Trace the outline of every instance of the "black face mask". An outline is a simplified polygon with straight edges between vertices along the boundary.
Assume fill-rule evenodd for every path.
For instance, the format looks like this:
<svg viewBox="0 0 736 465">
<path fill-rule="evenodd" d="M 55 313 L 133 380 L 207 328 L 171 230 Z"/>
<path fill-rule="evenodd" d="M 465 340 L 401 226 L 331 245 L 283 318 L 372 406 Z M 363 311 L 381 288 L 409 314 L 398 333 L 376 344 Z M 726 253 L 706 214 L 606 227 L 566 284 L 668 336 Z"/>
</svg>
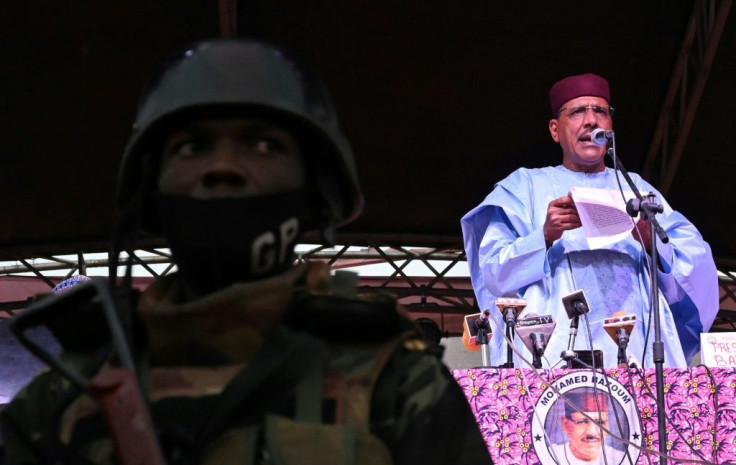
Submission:
<svg viewBox="0 0 736 465">
<path fill-rule="evenodd" d="M 196 293 L 205 294 L 223 288 L 232 283 L 262 279 L 282 272 L 294 264 L 294 248 L 302 233 L 302 221 L 309 206 L 309 197 L 305 189 L 282 193 L 262 196 L 200 200 L 188 197 L 157 194 L 161 229 L 169 244 L 175 261 L 184 280 Z"/>
</svg>

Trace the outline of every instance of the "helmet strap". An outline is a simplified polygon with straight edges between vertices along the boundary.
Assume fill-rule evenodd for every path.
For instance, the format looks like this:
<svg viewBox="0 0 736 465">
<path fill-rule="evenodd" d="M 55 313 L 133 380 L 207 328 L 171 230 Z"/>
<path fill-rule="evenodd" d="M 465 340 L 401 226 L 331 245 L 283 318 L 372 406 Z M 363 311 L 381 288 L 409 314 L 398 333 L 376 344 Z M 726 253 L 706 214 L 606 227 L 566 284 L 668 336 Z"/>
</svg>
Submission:
<svg viewBox="0 0 736 465">
<path fill-rule="evenodd" d="M 132 283 L 132 262 L 131 258 L 140 233 L 140 222 L 145 196 L 145 186 L 141 185 L 133 195 L 129 204 L 122 210 L 113 230 L 108 271 L 111 289 L 117 285 L 117 271 L 120 260 L 120 253 L 125 250 L 128 254 L 128 257 L 125 276 L 123 285 L 129 287 Z"/>
</svg>

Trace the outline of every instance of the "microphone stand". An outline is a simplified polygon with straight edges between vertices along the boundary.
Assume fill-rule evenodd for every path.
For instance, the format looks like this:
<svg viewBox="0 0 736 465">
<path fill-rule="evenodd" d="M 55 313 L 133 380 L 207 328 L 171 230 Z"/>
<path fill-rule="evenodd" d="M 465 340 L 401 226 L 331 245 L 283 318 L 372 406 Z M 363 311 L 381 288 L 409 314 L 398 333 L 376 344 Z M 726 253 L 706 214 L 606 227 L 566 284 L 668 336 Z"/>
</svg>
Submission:
<svg viewBox="0 0 736 465">
<path fill-rule="evenodd" d="M 644 199 L 626 170 L 618 158 L 616 152 L 615 134 L 612 131 L 607 147 L 606 154 L 613 159 L 614 169 L 621 172 L 636 198 L 628 200 L 626 209 L 628 214 L 634 218 L 641 211 L 649 222 L 651 243 L 649 254 L 651 259 L 650 272 L 650 308 L 654 315 L 654 328 L 653 357 L 655 368 L 657 389 L 656 390 L 656 401 L 658 413 L 658 431 L 659 451 L 661 455 L 661 464 L 666 465 L 666 418 L 664 398 L 664 378 L 663 374 L 664 354 L 664 345 L 661 338 L 661 320 L 659 308 L 658 271 L 659 261 L 655 233 L 663 243 L 667 243 L 669 239 L 664 231 L 656 220 L 655 215 L 663 211 L 663 207 L 656 203 L 655 195 L 651 192 Z"/>
<path fill-rule="evenodd" d="M 488 334 L 490 331 L 489 319 L 484 319 L 478 318 L 474 323 L 477 330 L 476 343 L 481 346 L 482 367 L 491 367 L 490 356 L 489 339 Z"/>
<path fill-rule="evenodd" d="M 618 355 L 618 368 L 626 368 L 626 362 L 627 364 L 626 355 L 626 349 L 628 344 L 629 336 L 624 328 L 619 328 L 617 331 Z"/>
<path fill-rule="evenodd" d="M 514 341 L 516 318 L 516 307 L 506 307 L 504 310 L 504 318 L 506 325 L 506 336 L 508 341 Z M 514 368 L 513 355 L 513 350 L 510 343 L 509 345 L 507 341 L 507 362 L 502 365 L 503 368 Z"/>
<path fill-rule="evenodd" d="M 577 354 L 574 349 L 575 341 L 579 325 L 580 316 L 591 311 L 584 300 L 575 300 L 570 305 L 570 310 L 568 310 L 568 314 L 572 314 L 570 327 L 570 331 L 567 350 L 562 351 L 561 358 L 567 362 L 568 369 L 574 369 L 574 361 L 577 357 Z"/>
<path fill-rule="evenodd" d="M 578 333 L 578 327 L 580 323 L 580 315 L 578 312 L 570 321 L 570 336 L 567 342 L 567 350 L 563 350 L 560 357 L 567 362 L 567 368 L 571 369 L 575 368 L 574 364 L 575 360 L 578 356 L 575 352 L 575 337 Z"/>
<path fill-rule="evenodd" d="M 577 356 L 574 350 L 575 340 L 579 324 L 579 314 L 575 314 L 571 320 L 570 331 L 568 343 L 568 349 L 561 353 L 561 358 L 567 362 L 568 369 L 574 369 L 573 363 Z"/>
<path fill-rule="evenodd" d="M 534 350 L 532 351 L 533 359 L 533 367 L 539 369 L 543 368 L 542 367 L 541 357 L 544 352 L 547 342 L 543 334 L 535 333 L 531 333 L 530 336 L 533 344 Z"/>
</svg>

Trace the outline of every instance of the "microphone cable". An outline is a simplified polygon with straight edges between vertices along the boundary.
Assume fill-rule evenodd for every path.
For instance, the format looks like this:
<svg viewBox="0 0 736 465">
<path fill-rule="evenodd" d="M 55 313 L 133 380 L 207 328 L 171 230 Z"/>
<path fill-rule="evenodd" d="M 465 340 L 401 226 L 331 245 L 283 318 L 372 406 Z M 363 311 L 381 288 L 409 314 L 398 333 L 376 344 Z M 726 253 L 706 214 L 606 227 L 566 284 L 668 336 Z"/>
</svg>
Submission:
<svg viewBox="0 0 736 465">
<path fill-rule="evenodd" d="M 650 299 L 648 311 L 647 324 L 641 361 L 642 368 L 639 371 L 640 378 L 644 379 L 643 373 L 644 365 L 646 361 L 646 351 L 650 341 L 653 314 L 652 309 L 653 299 L 659 299 L 660 293 L 660 289 L 649 289 Z M 635 240 L 640 244 L 642 260 L 638 261 L 641 267 L 644 263 L 644 268 L 650 273 L 657 273 L 659 270 L 658 264 L 653 263 L 652 259 L 647 251 L 640 230 L 636 227 L 636 223 L 632 217 L 633 228 Z M 718 388 L 712 373 L 705 365 L 703 365 L 706 369 L 714 387 L 714 411 L 713 444 L 713 455 L 716 465 L 717 461 L 716 438 L 717 410 L 718 406 L 716 393 Z M 669 416 L 665 415 L 666 421 L 694 454 L 707 461 L 702 452 L 695 449 L 692 443 L 688 442 L 672 422 Z M 611 156 L 614 164 L 615 178 L 618 184 L 619 190 L 624 201 L 627 202 L 621 183 L 619 176 L 619 171 L 615 148 L 614 148 Z M 647 383 L 642 383 L 646 388 L 649 395 L 656 399 Z M 655 235 L 649 239 L 655 242 L 655 248 L 657 239 Z"/>
<path fill-rule="evenodd" d="M 503 336 L 512 349 L 515 355 L 527 365 L 531 370 L 534 376 L 545 385 L 546 385 L 561 399 L 567 404 L 590 421 L 597 422 L 570 401 L 565 394 L 555 387 L 554 382 L 556 379 L 553 369 L 537 369 L 533 365 L 515 346 L 512 340 L 511 342 L 505 334 Z M 631 442 L 599 424 L 599 428 L 607 433 L 608 435 L 622 443 L 638 448 L 640 450 L 646 450 L 640 446 Z M 544 425 L 544 422 L 539 418 L 536 408 L 532 408 L 532 412 L 534 416 L 540 424 Z M 544 432 L 545 438 L 549 444 L 551 441 L 546 428 L 542 428 Z M 522 375 L 520 378 L 529 391 L 528 384 L 526 377 Z M 610 384 L 605 376 L 610 398 L 613 399 L 613 395 L 610 389 Z M 595 398 L 598 412 L 600 417 L 601 410 L 597 396 Z M 499 326 L 498 318 L 493 311 L 492 316 L 496 325 Z M 548 380 L 539 373 L 542 370 L 550 376 Z M 625 452 L 629 459 L 629 463 L 633 462 L 632 461 L 627 447 Z M 578 359 L 580 363 L 590 368 L 591 366 Z M 588 335 L 592 345 L 592 340 L 588 325 Z M 594 380 L 594 386 L 597 384 L 594 370 L 593 378 Z M 618 432 L 621 432 L 620 421 L 617 416 L 617 422 L 619 423 L 619 428 Z M 603 453 L 605 462 L 607 465 L 607 457 Z M 586 314 L 583 314 L 584 317 L 587 325 L 587 319 Z M 614 407 L 615 415 L 619 414 Z"/>
<path fill-rule="evenodd" d="M 693 454 L 701 458 L 703 461 L 692 460 L 676 458 L 667 455 L 666 458 L 680 462 L 703 463 L 719 465 L 717 460 L 716 435 L 716 430 L 718 415 L 718 411 L 717 396 L 718 386 L 712 373 L 709 368 L 704 365 L 699 365 L 705 368 L 714 391 L 714 407 L 713 411 L 714 415 L 713 434 L 713 461 L 709 461 L 700 450 L 695 449 L 695 446 L 685 438 L 681 431 L 673 424 L 669 415 L 665 415 L 666 421 L 671 428 L 678 436 Z M 651 398 L 656 399 L 656 395 L 652 391 L 650 385 L 645 381 L 646 377 L 643 368 L 632 368 L 641 380 L 642 384 Z M 630 381 L 633 382 L 633 377 L 629 375 Z M 689 367 L 688 371 L 693 371 Z"/>
<path fill-rule="evenodd" d="M 553 369 L 538 369 L 534 368 L 532 362 L 527 359 L 503 333 L 504 337 L 514 353 L 530 370 L 535 378 L 554 392 L 561 399 L 567 404 L 590 421 L 596 421 L 571 402 L 554 384 L 555 378 Z M 693 463 L 707 465 L 720 465 L 716 462 L 710 461 L 705 458 L 702 453 L 694 451 L 702 460 L 681 458 L 673 457 L 632 442 L 627 439 L 620 436 L 604 426 L 599 425 L 599 428 L 604 431 L 610 436 L 621 443 L 635 448 L 641 451 L 645 456 L 654 455 L 674 461 L 682 463 Z M 493 318 L 494 324 L 499 328 L 499 321 L 496 312 L 491 312 L 490 316 Z M 635 398 L 632 377 L 629 375 L 630 393 Z M 529 392 L 528 383 L 522 371 L 520 377 Z M 604 371 L 607 387 L 609 392 L 609 396 L 614 396 L 610 390 L 610 384 Z M 537 415 L 537 411 L 533 407 L 532 412 L 535 418 L 542 424 L 544 424 Z M 652 398 L 656 398 L 647 384 L 643 383 L 646 387 L 647 391 Z M 593 370 L 593 366 L 589 365 L 583 361 L 578 359 L 578 362 Z M 545 439 L 549 442 L 550 439 L 546 430 L 543 427 Z M 547 380 L 540 372 L 543 371 L 549 375 Z M 592 343 L 592 337 L 588 326 L 588 335 Z M 679 431 L 675 430 L 686 443 L 686 441 Z M 644 380 L 643 370 L 639 376 Z M 668 419 L 670 426 L 674 427 L 669 418 Z M 626 454 L 630 457 L 627 447 Z M 651 458 L 647 459 L 651 464 Z M 644 431 L 643 424 L 640 425 Z M 622 430 L 619 425 L 619 432 Z M 689 445 L 692 449 L 695 446 Z M 585 319 L 587 326 L 587 316 Z"/>
<path fill-rule="evenodd" d="M 591 355 L 591 363 L 590 367 L 594 386 L 597 386 L 597 380 L 595 358 L 595 351 L 593 343 L 592 333 L 588 316 L 588 312 L 581 315 L 585 325 L 589 348 Z M 610 383 L 603 367 L 600 367 L 603 373 L 607 388 L 609 400 L 613 406 L 615 401 L 610 388 Z M 573 283 L 573 288 L 578 289 L 575 279 L 575 275 L 569 254 L 566 254 L 568 265 Z M 605 431 L 613 438 L 619 440 L 630 445 L 635 445 L 619 436 L 612 433 L 599 424 L 600 429 Z M 614 406 L 613 410 L 619 433 L 623 431 L 618 411 Z M 630 465 L 634 465 L 628 447 L 624 447 L 625 453 Z M 604 449 L 605 441 L 601 441 L 601 451 L 604 458 L 604 463 L 608 465 L 608 461 Z M 596 407 L 600 419 L 601 411 L 598 396 L 595 396 Z M 583 366 L 587 364 L 576 358 Z M 574 351 L 574 346 L 568 349 Z M 620 188 L 620 182 L 618 182 Z"/>
<path fill-rule="evenodd" d="M 631 442 L 619 436 L 601 425 L 600 428 L 613 438 L 621 442 L 638 449 L 647 457 L 649 463 L 651 464 L 651 459 L 647 456 L 654 455 L 680 463 L 694 463 L 708 465 L 720 465 L 718 462 L 710 461 L 703 456 L 702 452 L 694 450 L 692 445 L 688 443 L 688 447 L 694 452 L 694 455 L 698 455 L 702 460 L 675 457 L 667 454 L 662 454 L 658 451 L 653 449 L 649 449 Z M 574 405 L 568 403 L 579 413 L 591 420 L 594 420 Z M 633 377 L 629 375 L 629 383 L 632 390 L 631 394 L 634 396 L 632 383 Z M 579 359 L 579 363 L 583 364 L 587 368 L 592 368 L 592 366 Z M 557 392 L 561 399 L 565 396 L 550 385 L 553 391 Z M 653 398 L 655 397 L 647 385 L 648 394 Z M 676 430 L 685 443 L 687 442 L 680 432 Z M 636 373 L 644 380 L 643 370 L 641 373 Z M 674 427 L 669 418 L 670 426 Z M 642 370 L 635 368 L 629 368 L 635 370 Z M 642 431 L 644 429 L 642 424 Z"/>
<path fill-rule="evenodd" d="M 610 401 L 613 406 L 613 411 L 619 433 L 623 433 L 622 423 L 620 418 L 618 409 L 615 408 L 615 399 L 611 390 L 610 382 L 602 366 L 601 369 L 607 389 L 607 393 Z M 585 324 L 590 347 L 593 354 L 593 348 L 592 332 L 590 328 L 589 320 L 586 312 L 583 316 Z M 591 359 L 592 363 L 591 368 L 593 383 L 594 386 L 598 385 L 595 364 L 595 356 L 593 355 Z M 630 465 L 634 465 L 628 447 L 624 447 L 624 451 Z M 604 448 L 604 440 L 601 443 L 601 451 L 604 457 L 604 461 L 606 465 L 608 464 Z M 596 406 L 599 416 L 601 415 L 601 409 L 597 395 L 595 395 Z"/>
<path fill-rule="evenodd" d="M 701 460 L 679 458 L 661 454 L 660 452 L 632 442 L 618 434 L 622 431 L 621 420 L 614 406 L 614 416 L 616 414 L 618 431 L 616 433 L 599 424 L 600 429 L 619 442 L 636 448 L 644 454 L 650 464 L 652 454 L 674 461 L 682 463 L 695 463 L 707 465 L 718 465 L 718 463 L 710 461 L 701 453 L 694 450 L 691 444 L 689 446 Z M 545 384 L 561 399 L 567 404 L 590 421 L 597 421 L 571 403 L 565 394 L 559 391 L 553 384 L 556 378 L 552 369 L 535 369 L 532 364 L 512 343 L 512 349 L 516 356 L 527 365 L 538 380 Z M 592 371 L 594 379 L 594 387 L 597 383 L 597 370 L 603 370 L 602 366 L 597 368 L 578 359 L 579 363 L 583 364 Z M 613 400 L 613 395 L 607 375 L 603 372 L 609 397 Z M 632 397 L 635 401 L 636 397 L 632 377 L 629 375 L 629 386 Z M 592 338 L 586 314 L 583 314 L 588 332 L 589 341 L 592 347 Z M 625 453 L 630 463 L 633 462 L 627 447 Z M 643 382 L 650 396 L 655 397 L 646 383 Z M 548 380 L 539 372 L 543 370 L 550 375 Z M 537 415 L 536 409 L 533 409 L 533 413 L 539 422 L 544 424 Z M 601 409 L 596 396 L 597 408 L 600 416 Z M 550 438 L 544 428 L 545 437 L 549 443 Z M 644 432 L 644 426 L 640 416 L 640 427 Z M 493 313 L 494 322 L 498 325 L 497 316 Z M 679 436 L 687 443 L 681 433 L 675 428 Z M 521 377 L 527 387 L 528 385 L 525 376 Z M 668 417 L 669 426 L 674 427 Z M 639 376 L 644 379 L 643 370 Z M 508 344 L 508 338 L 504 335 Z M 607 460 L 604 453 L 604 460 Z"/>
<path fill-rule="evenodd" d="M 636 226 L 637 224 L 633 217 L 629 216 L 631 220 L 633 232 L 635 230 L 635 239 L 641 246 L 641 258 L 638 265 L 641 266 L 642 260 L 645 264 L 644 268 L 650 271 L 657 272 L 650 261 L 651 260 L 645 247 L 643 241 L 641 234 Z M 628 202 L 622 184 L 620 177 L 620 172 L 619 164 L 615 147 L 616 142 L 614 137 L 612 142 L 613 146 L 609 153 L 607 152 L 611 158 L 613 163 L 614 175 L 621 197 L 625 204 Z M 652 325 L 652 308 L 648 305 L 647 312 L 648 314 L 641 361 L 642 368 L 645 368 L 646 356 L 646 350 L 649 345 L 650 333 Z M 649 289 L 651 296 L 655 291 L 658 299 L 659 296 L 659 289 L 655 290 Z M 656 241 L 656 237 L 650 239 Z"/>
</svg>

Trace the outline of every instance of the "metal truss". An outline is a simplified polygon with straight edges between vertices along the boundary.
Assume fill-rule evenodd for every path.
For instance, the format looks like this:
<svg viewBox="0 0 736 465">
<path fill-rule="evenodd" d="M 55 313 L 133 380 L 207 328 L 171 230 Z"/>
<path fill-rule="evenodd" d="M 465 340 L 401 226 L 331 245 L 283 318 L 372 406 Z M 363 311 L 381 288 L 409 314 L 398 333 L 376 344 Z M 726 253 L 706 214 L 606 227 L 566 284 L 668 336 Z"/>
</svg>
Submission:
<svg viewBox="0 0 736 465">
<path fill-rule="evenodd" d="M 412 317 L 428 317 L 434 319 L 447 334 L 456 335 L 462 333 L 462 316 L 479 311 L 468 275 L 465 253 L 457 244 L 432 247 L 410 247 L 383 243 L 365 244 L 358 246 L 344 245 L 330 248 L 316 245 L 302 245 L 297 248 L 298 261 L 325 261 L 335 270 L 359 270 L 358 287 L 361 294 L 385 293 L 395 296 Z M 109 261 L 106 254 L 80 254 L 74 259 L 53 256 L 33 259 L 23 259 L 0 267 L 0 276 L 33 276 L 47 285 L 49 290 L 61 280 L 76 274 L 94 273 L 105 276 Z M 170 272 L 175 268 L 167 249 L 150 248 L 137 250 L 129 256 L 124 256 L 124 260 L 131 260 L 136 269 L 136 275 L 143 284 Z M 720 311 L 713 325 L 713 331 L 736 331 L 736 272 L 722 269 L 719 281 L 720 297 Z M 30 301 L 30 295 L 23 300 L 0 302 L 0 310 L 11 314 L 25 307 Z"/>
<path fill-rule="evenodd" d="M 465 253 L 457 247 L 412 247 L 381 245 L 343 246 L 333 247 L 302 245 L 297 248 L 298 261 L 324 261 L 336 270 L 348 270 L 380 265 L 376 271 L 363 274 L 358 279 L 359 292 L 363 294 L 383 293 L 393 295 L 412 316 L 434 318 L 446 334 L 457 334 L 461 332 L 462 316 L 476 311 L 475 297 L 466 272 L 457 269 L 465 266 Z M 32 276 L 46 284 L 49 292 L 59 281 L 77 274 L 86 274 L 93 269 L 97 274 L 106 275 L 109 261 L 107 254 L 78 254 L 76 258 L 52 256 L 21 260 L 0 266 L 0 276 Z M 170 272 L 174 267 L 167 249 L 150 248 L 137 250 L 131 254 L 122 256 L 123 262 L 132 261 L 139 279 L 150 280 Z M 0 311 L 12 314 L 29 304 L 31 296 L 23 300 L 0 302 Z"/>
<path fill-rule="evenodd" d="M 465 314 L 476 308 L 475 297 L 467 277 L 447 276 L 458 264 L 465 263 L 465 255 L 463 250 L 456 248 L 413 248 L 401 246 L 372 246 L 358 247 L 342 246 L 337 249 L 327 249 L 319 246 L 300 255 L 301 260 L 323 260 L 330 264 L 333 269 L 343 269 L 375 264 L 384 264 L 388 266 L 385 276 L 363 277 L 359 280 L 360 290 L 365 293 L 389 293 L 400 299 L 406 308 L 419 311 L 426 311 L 430 308 L 437 309 L 441 307 L 451 313 Z M 419 264 L 424 272 L 418 276 L 410 272 L 411 266 Z"/>
<path fill-rule="evenodd" d="M 8 300 L 0 301 L 0 311 L 12 316 L 15 312 L 24 308 L 33 301 L 33 293 L 50 292 L 56 284 L 76 274 L 88 275 L 91 270 L 96 270 L 91 274 L 107 276 L 110 262 L 107 254 L 96 252 L 84 253 L 80 252 L 75 256 L 49 256 L 30 258 L 21 258 L 13 262 L 4 262 L 0 267 L 0 280 L 4 277 L 13 277 L 30 276 L 47 285 L 40 290 L 34 287 L 22 300 Z M 139 275 L 150 280 L 170 272 L 175 266 L 172 262 L 171 255 L 165 250 L 152 248 L 136 250 L 132 255 L 122 254 L 123 266 L 130 260 L 136 266 Z"/>
<path fill-rule="evenodd" d="M 667 93 L 663 104 L 642 173 L 645 178 L 653 181 L 663 195 L 667 194 L 671 186 L 689 134 L 721 37 L 731 5 L 732 0 L 696 0 Z"/>
</svg>

